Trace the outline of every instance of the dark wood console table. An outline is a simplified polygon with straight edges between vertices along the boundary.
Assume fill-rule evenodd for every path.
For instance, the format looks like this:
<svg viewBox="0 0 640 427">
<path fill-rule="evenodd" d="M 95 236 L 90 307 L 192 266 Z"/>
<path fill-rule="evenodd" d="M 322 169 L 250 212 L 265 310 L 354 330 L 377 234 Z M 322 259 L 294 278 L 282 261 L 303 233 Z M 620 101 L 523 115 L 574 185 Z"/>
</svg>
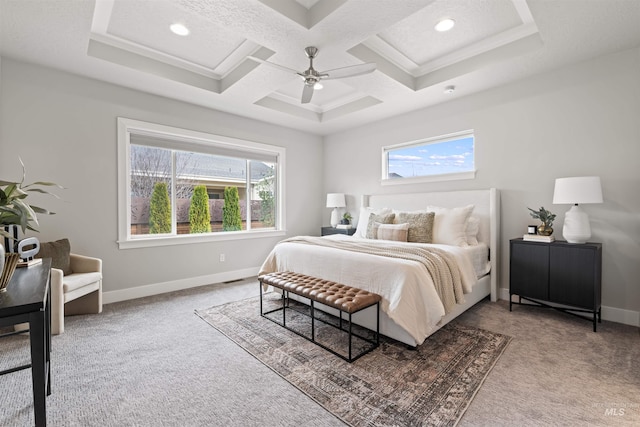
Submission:
<svg viewBox="0 0 640 427">
<path fill-rule="evenodd" d="M 50 358 L 51 338 L 50 329 L 51 315 L 50 311 L 51 301 L 49 286 L 51 259 L 44 259 L 42 263 L 26 268 L 18 268 L 4 292 L 0 292 L 0 326 L 11 326 L 22 323 L 29 323 L 31 358 L 31 364 L 0 371 L 0 375 L 8 374 L 19 370 L 31 368 L 34 402 L 35 426 L 46 426 L 46 396 L 51 394 L 50 373 Z M 25 331 L 6 333 L 2 336 L 14 335 Z"/>
<path fill-rule="evenodd" d="M 592 315 L 593 331 L 596 332 L 596 321 L 601 322 L 601 289 L 602 243 L 573 244 L 562 241 L 548 243 L 533 241 L 527 241 L 519 238 L 510 240 L 510 312 L 512 304 L 517 304 L 521 302 L 513 302 L 513 294 L 518 295 L 518 300 L 524 299 L 535 304 L 583 317 L 580 313 L 588 313 Z"/>
</svg>

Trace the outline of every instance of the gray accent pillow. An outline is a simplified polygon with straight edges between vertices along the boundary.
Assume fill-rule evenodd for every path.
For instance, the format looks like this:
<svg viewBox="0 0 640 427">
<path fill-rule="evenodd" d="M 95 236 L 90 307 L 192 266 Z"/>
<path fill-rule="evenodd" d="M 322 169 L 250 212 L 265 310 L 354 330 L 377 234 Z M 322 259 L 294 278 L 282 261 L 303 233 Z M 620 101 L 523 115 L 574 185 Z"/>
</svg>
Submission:
<svg viewBox="0 0 640 427">
<path fill-rule="evenodd" d="M 377 215 L 378 214 L 371 213 L 369 217 L 366 233 L 366 238 L 371 239 L 376 239 L 376 234 L 375 223 L 388 224 L 392 224 L 396 215 L 393 213 Z"/>
<path fill-rule="evenodd" d="M 398 223 L 409 223 L 408 237 L 407 242 L 428 243 L 433 243 L 433 228 L 435 213 L 433 212 L 399 212 L 396 217 Z"/>
<path fill-rule="evenodd" d="M 52 262 L 51 267 L 62 270 L 64 275 L 69 275 L 73 273 L 70 266 L 70 244 L 69 240 L 65 238 L 54 242 L 45 242 L 40 244 L 40 252 L 34 257 L 41 258 L 51 258 Z"/>
</svg>

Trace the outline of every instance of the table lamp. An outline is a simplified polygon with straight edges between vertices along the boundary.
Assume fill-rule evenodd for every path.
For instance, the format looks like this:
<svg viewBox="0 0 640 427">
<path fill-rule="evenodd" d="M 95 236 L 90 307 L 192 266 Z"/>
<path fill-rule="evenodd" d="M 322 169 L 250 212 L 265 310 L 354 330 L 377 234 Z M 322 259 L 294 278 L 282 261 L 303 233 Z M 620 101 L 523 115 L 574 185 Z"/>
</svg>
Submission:
<svg viewBox="0 0 640 427">
<path fill-rule="evenodd" d="M 342 193 L 328 193 L 327 195 L 326 208 L 334 208 L 331 214 L 331 218 L 330 222 L 331 226 L 335 228 L 339 222 L 339 217 L 338 208 L 346 206 L 345 199 L 345 195 Z"/>
<path fill-rule="evenodd" d="M 595 176 L 575 177 L 560 178 L 556 179 L 555 184 L 553 200 L 553 204 L 574 204 L 565 214 L 563 229 L 563 236 L 567 242 L 581 244 L 585 243 L 591 236 L 591 230 L 589 220 L 587 213 L 580 208 L 578 204 L 591 203 L 603 203 L 603 200 L 600 177 Z"/>
</svg>

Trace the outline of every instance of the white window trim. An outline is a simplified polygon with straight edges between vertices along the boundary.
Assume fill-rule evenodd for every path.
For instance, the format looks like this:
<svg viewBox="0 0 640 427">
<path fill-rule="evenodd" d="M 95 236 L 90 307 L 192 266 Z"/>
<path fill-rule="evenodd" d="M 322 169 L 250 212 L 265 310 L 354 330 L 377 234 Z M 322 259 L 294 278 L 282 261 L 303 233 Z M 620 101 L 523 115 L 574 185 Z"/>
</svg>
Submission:
<svg viewBox="0 0 640 427">
<path fill-rule="evenodd" d="M 118 244 L 120 249 L 125 249 L 223 241 L 286 236 L 285 199 L 284 191 L 285 185 L 285 148 L 267 144 L 218 135 L 184 129 L 126 118 L 118 117 L 117 123 L 118 189 Z M 130 137 L 132 133 L 145 135 L 169 137 L 199 145 L 205 146 L 212 143 L 218 146 L 240 147 L 252 151 L 263 152 L 277 155 L 277 225 L 275 230 L 258 230 L 208 233 L 202 234 L 142 236 L 132 237 L 129 222 L 129 214 L 131 210 L 130 185 Z"/>
<path fill-rule="evenodd" d="M 388 179 L 388 152 L 400 148 L 419 145 L 426 145 L 430 143 L 438 143 L 463 138 L 461 137 L 470 136 L 474 138 L 474 146 L 473 163 L 475 166 L 475 137 L 473 129 L 412 141 L 382 147 L 381 160 L 382 166 L 381 185 L 386 186 L 438 182 L 456 180 L 475 179 L 477 170 L 439 174 L 416 177 L 396 178 Z"/>
<path fill-rule="evenodd" d="M 477 171 L 472 171 L 456 173 L 441 174 L 418 177 L 399 178 L 391 179 L 381 179 L 381 185 L 386 186 L 413 184 L 448 181 L 457 180 L 474 179 Z"/>
</svg>

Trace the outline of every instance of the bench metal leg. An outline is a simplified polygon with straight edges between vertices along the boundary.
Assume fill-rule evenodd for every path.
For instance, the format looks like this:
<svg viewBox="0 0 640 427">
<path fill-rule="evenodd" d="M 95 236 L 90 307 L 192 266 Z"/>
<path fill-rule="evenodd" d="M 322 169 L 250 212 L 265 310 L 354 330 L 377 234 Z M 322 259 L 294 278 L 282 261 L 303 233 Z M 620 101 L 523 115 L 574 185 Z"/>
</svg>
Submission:
<svg viewBox="0 0 640 427">
<path fill-rule="evenodd" d="M 283 304 L 282 308 L 283 318 L 283 326 L 286 327 L 286 307 L 288 307 L 288 304 L 285 305 L 286 300 L 287 302 L 288 297 L 288 293 L 287 291 L 283 291 L 283 300 L 282 304 Z"/>
<path fill-rule="evenodd" d="M 349 313 L 349 322 L 348 341 L 349 348 L 348 351 L 348 358 L 350 362 L 352 359 L 352 315 L 353 314 Z"/>
<path fill-rule="evenodd" d="M 348 315 L 349 328 L 343 328 L 343 318 L 343 311 L 339 310 L 339 326 L 335 326 L 334 322 L 328 322 L 320 318 L 316 318 L 315 305 L 314 300 L 304 297 L 308 299 L 310 303 L 311 331 L 311 337 L 308 336 L 286 325 L 286 309 L 289 308 L 289 291 L 282 289 L 282 304 L 281 308 L 272 309 L 265 312 L 265 308 L 263 300 L 263 282 L 259 280 L 260 290 L 260 315 L 265 318 L 310 341 L 337 356 L 350 363 L 354 361 L 378 347 L 380 343 L 380 303 L 378 302 L 373 305 L 363 308 L 362 310 L 373 307 L 376 309 L 376 330 L 371 332 L 375 332 L 375 339 L 366 337 L 358 334 L 353 331 L 353 313 L 344 312 Z M 334 350 L 315 340 L 315 322 L 316 320 L 335 328 L 348 333 L 348 356 L 346 357 Z M 353 336 L 354 336 L 372 345 L 368 348 L 353 357 Z M 282 310 L 282 323 L 267 315 L 279 310 Z M 300 311 L 290 308 L 298 312 Z"/>
<path fill-rule="evenodd" d="M 311 339 L 314 343 L 315 341 L 315 320 L 314 305 L 314 301 L 310 299 L 310 305 L 311 325 Z"/>
</svg>

